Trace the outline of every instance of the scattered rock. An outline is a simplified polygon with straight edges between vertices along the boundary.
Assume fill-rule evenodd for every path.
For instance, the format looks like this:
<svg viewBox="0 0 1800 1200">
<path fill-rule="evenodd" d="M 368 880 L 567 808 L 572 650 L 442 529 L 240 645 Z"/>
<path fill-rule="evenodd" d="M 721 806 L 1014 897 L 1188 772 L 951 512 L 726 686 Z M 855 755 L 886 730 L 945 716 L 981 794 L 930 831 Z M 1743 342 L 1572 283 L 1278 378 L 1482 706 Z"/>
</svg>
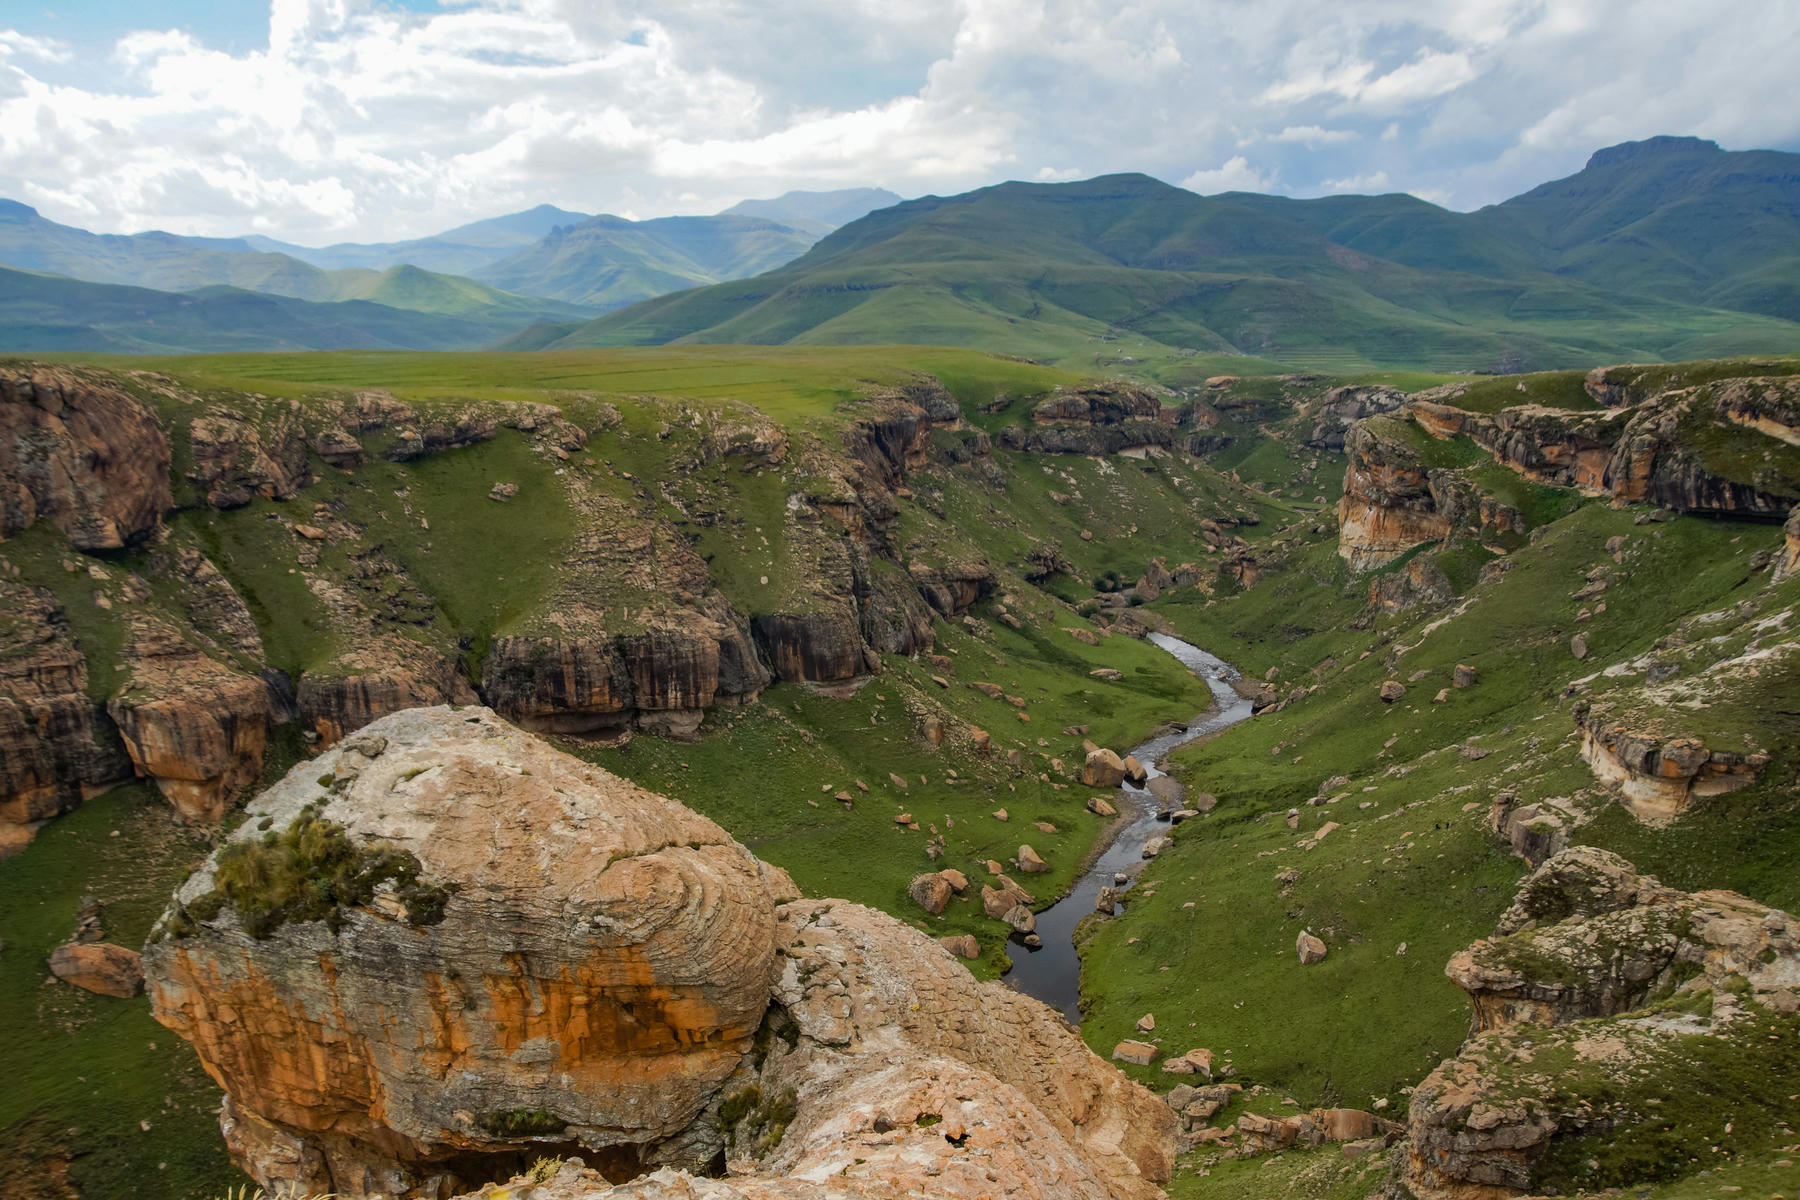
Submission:
<svg viewBox="0 0 1800 1200">
<path fill-rule="evenodd" d="M 938 943 L 962 958 L 971 960 L 979 958 L 981 954 L 980 943 L 973 934 L 964 934 L 939 937 Z"/>
<path fill-rule="evenodd" d="M 1031 874 L 1049 872 L 1050 868 L 1030 845 L 1024 844 L 1019 847 L 1018 855 L 1019 867 L 1024 873 Z"/>
<path fill-rule="evenodd" d="M 1453 672 L 1452 687 L 1459 689 L 1467 688 L 1476 685 L 1479 677 L 1475 667 L 1459 664 L 1454 667 Z"/>
<path fill-rule="evenodd" d="M 93 993 L 127 999 L 136 996 L 144 984 L 144 970 L 139 952 L 108 943 L 83 943 L 59 946 L 49 955 L 48 965 L 51 972 L 58 979 Z"/>
<path fill-rule="evenodd" d="M 939 873 L 926 873 L 914 877 L 908 888 L 909 898 L 930 914 L 937 915 L 942 913 L 952 897 L 954 890 L 949 882 Z"/>
<path fill-rule="evenodd" d="M 1301 931 L 1296 942 L 1296 952 L 1299 962 L 1303 965 L 1310 965 L 1323 961 L 1327 955 L 1328 951 L 1325 943 L 1308 931 Z"/>
<path fill-rule="evenodd" d="M 1153 1062 L 1157 1053 L 1156 1047 L 1147 1043 L 1127 1040 L 1117 1043 L 1111 1057 L 1116 1061 L 1121 1061 L 1136 1065 L 1146 1066 Z"/>
<path fill-rule="evenodd" d="M 1394 703 L 1403 697 L 1406 693 L 1406 686 L 1396 680 L 1389 680 L 1380 685 L 1379 694 L 1381 701 L 1388 703 Z"/>
</svg>

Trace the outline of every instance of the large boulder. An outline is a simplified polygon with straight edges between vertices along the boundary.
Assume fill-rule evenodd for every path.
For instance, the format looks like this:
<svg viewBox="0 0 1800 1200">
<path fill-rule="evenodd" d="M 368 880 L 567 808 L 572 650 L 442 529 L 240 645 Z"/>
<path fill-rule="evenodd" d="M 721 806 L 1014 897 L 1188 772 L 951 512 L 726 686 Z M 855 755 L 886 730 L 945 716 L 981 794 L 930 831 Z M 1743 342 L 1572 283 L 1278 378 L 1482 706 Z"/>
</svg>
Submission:
<svg viewBox="0 0 1800 1200">
<path fill-rule="evenodd" d="M 155 1017 L 189 1040 L 230 1098 L 223 1128 L 237 1161 L 264 1186 L 350 1194 L 440 1194 L 494 1174 L 491 1165 L 469 1174 L 471 1156 L 518 1157 L 543 1137 L 630 1159 L 690 1126 L 737 1064 L 763 1018 L 775 961 L 775 902 L 791 889 L 708 819 L 559 752 L 481 709 L 409 709 L 375 723 L 294 771 L 251 804 L 249 821 L 181 888 L 145 954 Z M 263 879 L 283 871 L 296 885 L 286 899 Z M 320 904 L 314 897 L 335 876 L 339 889 Z M 386 881 L 345 887 L 345 878 Z"/>
<path fill-rule="evenodd" d="M 139 953 L 124 947 L 106 943 L 76 943 L 57 947 L 49 956 L 48 967 L 54 976 L 76 987 L 98 994 L 127 999 L 136 995 L 143 988 L 144 972 Z"/>
<path fill-rule="evenodd" d="M 1116 788 L 1125 782 L 1127 773 L 1124 763 L 1114 751 L 1104 747 L 1088 752 L 1083 767 L 1081 781 L 1085 786 L 1100 788 Z"/>
<path fill-rule="evenodd" d="M 155 1016 L 189 1040 L 228 1095 L 220 1123 L 235 1159 L 265 1187 L 345 1196 L 443 1197 L 521 1169 L 544 1153 L 580 1154 L 591 1170 L 566 1169 L 548 1196 L 727 1197 L 928 1195 L 1154 1200 L 1173 1163 L 1173 1114 L 1152 1095 L 1097 1059 L 1050 1009 L 999 984 L 977 982 L 947 948 L 886 915 L 839 901 L 792 902 L 792 884 L 696 813 L 553 749 L 479 708 L 402 711 L 355 733 L 251 802 L 249 819 L 178 893 L 144 956 Z M 702 1178 L 727 1153 L 735 1164 L 731 1181 Z"/>
</svg>

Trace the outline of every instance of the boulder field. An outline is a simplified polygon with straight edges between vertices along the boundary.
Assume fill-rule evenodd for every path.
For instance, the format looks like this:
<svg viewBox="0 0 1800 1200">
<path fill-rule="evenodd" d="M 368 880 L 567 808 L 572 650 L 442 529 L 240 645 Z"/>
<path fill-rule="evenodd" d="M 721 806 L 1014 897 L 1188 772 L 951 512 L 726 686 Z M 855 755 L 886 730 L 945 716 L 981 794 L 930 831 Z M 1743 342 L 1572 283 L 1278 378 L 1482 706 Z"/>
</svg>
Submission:
<svg viewBox="0 0 1800 1200">
<path fill-rule="evenodd" d="M 155 1017 L 190 1041 L 227 1096 L 220 1124 L 234 1159 L 264 1187 L 355 1196 L 443 1197 L 505 1176 L 546 1155 L 580 1158 L 589 1174 L 567 1173 L 583 1195 L 732 1197 L 932 1195 L 1151 1199 L 1172 1170 L 1174 1118 L 1165 1104 L 1102 1061 L 1049 1009 L 998 984 L 977 983 L 949 949 L 886 915 L 841 901 L 797 899 L 791 882 L 695 812 L 557 751 L 482 708 L 413 708 L 377 721 L 295 770 L 249 804 L 249 817 L 177 892 L 143 956 Z"/>
</svg>

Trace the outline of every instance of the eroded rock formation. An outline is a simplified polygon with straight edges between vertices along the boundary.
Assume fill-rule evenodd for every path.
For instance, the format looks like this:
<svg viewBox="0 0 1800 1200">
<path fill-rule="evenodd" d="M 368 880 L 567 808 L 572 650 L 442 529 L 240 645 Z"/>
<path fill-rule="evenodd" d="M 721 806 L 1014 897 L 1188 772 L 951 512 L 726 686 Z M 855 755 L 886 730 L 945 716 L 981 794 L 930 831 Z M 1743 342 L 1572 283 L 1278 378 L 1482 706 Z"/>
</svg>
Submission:
<svg viewBox="0 0 1800 1200">
<path fill-rule="evenodd" d="M 203 1064 L 230 1094 L 221 1124 L 236 1159 L 265 1186 L 353 1195 L 440 1196 L 500 1176 L 547 1152 L 579 1155 L 596 1173 L 565 1172 L 573 1197 L 665 1167 L 609 1193 L 618 1196 L 987 1196 L 1152 1199 L 1171 1169 L 1173 1117 L 1165 1105 L 1097 1059 L 1049 1009 L 998 984 L 977 984 L 948 949 L 885 915 L 838 901 L 791 902 L 793 885 L 697 814 L 559 752 L 480 709 L 415 709 L 374 722 L 251 803 L 251 820 L 179 892 L 144 957 L 156 1017 L 194 1043 Z M 336 846 L 385 881 L 319 906 L 302 879 L 289 908 L 245 881 L 266 833 L 285 846 Z M 731 1182 L 700 1178 L 728 1155 L 739 1163 Z"/>
<path fill-rule="evenodd" d="M 86 660 L 71 638 L 62 609 L 45 589 L 0 584 L 0 606 L 7 615 L 0 623 L 0 858 L 24 846 L 39 823 L 70 809 L 103 788 L 131 777 L 131 767 L 101 705 L 89 696 Z"/>
<path fill-rule="evenodd" d="M 52 522 L 82 551 L 115 550 L 142 538 L 158 525 L 171 504 L 169 443 L 149 409 L 123 391 L 63 368 L 34 367 L 0 372 L 0 539 L 9 538 L 41 520 Z"/>
<path fill-rule="evenodd" d="M 1654 825 L 1666 825 L 1683 814 L 1698 799 L 1730 792 L 1754 783 L 1770 760 L 1767 754 L 1752 750 L 1711 748 L 1695 737 L 1666 737 L 1633 729 L 1627 724 L 1613 719 L 1604 707 L 1580 706 L 1575 719 L 1581 736 L 1580 754 L 1600 782 L 1611 787 L 1639 821 Z"/>
<path fill-rule="evenodd" d="M 1727 891 L 1686 893 L 1667 888 L 1607 851 L 1577 846 L 1550 859 L 1527 878 L 1494 937 L 1453 957 L 1445 972 L 1472 997 L 1473 1033 L 1458 1056 L 1443 1063 L 1416 1088 L 1410 1105 L 1405 1153 L 1395 1164 L 1389 1194 L 1419 1200 L 1496 1200 L 1535 1188 L 1537 1166 L 1558 1137 L 1605 1133 L 1609 1143 L 1666 1133 L 1660 1098 L 1689 1087 L 1696 1053 L 1715 1064 L 1737 1059 L 1754 1072 L 1770 1037 L 1792 1037 L 1800 1004 L 1800 920 Z"/>
</svg>

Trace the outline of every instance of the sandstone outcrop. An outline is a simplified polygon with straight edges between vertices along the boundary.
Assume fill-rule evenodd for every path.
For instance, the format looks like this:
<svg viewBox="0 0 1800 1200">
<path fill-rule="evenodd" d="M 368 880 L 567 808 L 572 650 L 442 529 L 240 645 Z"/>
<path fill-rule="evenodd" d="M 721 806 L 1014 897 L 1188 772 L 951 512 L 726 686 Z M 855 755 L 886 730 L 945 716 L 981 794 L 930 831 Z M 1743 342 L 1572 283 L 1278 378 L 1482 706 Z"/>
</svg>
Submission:
<svg viewBox="0 0 1800 1200">
<path fill-rule="evenodd" d="M 347 674 L 308 672 L 298 682 L 296 702 L 302 725 L 318 735 L 321 747 L 327 747 L 373 721 L 407 708 L 477 703 L 477 695 L 462 674 L 459 663 L 447 657 L 421 654 L 414 648 L 412 665 L 391 662 Z"/>
<path fill-rule="evenodd" d="M 1458 530 L 1522 534 L 1526 527 L 1522 513 L 1485 495 L 1458 471 L 1428 468 L 1403 433 L 1408 421 L 1441 441 L 1465 436 L 1526 480 L 1626 503 L 1651 503 L 1682 512 L 1779 521 L 1800 499 L 1800 464 L 1784 447 L 1800 446 L 1800 381 L 1788 376 L 1727 379 L 1691 387 L 1673 386 L 1664 370 L 1624 368 L 1591 374 L 1587 389 L 1609 407 L 1596 413 L 1523 405 L 1483 415 L 1415 396 L 1398 414 L 1358 421 L 1343 439 L 1350 461 L 1340 513 L 1340 552 L 1357 570 L 1382 563 L 1415 544 L 1439 540 Z"/>
<path fill-rule="evenodd" d="M 88 695 L 89 676 L 85 658 L 70 637 L 64 613 L 47 590 L 0 583 L 0 606 L 8 615 L 0 624 L 0 858 L 24 846 L 39 823 L 69 810 L 107 786 L 131 778 L 132 768 L 102 706 Z"/>
<path fill-rule="evenodd" d="M 1348 428 L 1355 422 L 1363 418 L 1396 411 L 1406 402 L 1406 395 L 1393 388 L 1381 385 L 1354 385 L 1335 387 L 1326 392 L 1308 414 L 1313 423 L 1313 428 L 1303 443 L 1310 448 L 1333 451 L 1343 451 Z"/>
<path fill-rule="evenodd" d="M 235 1155 L 268 1188 L 291 1182 L 307 1192 L 440 1194 L 465 1181 L 458 1160 L 553 1143 L 628 1156 L 683 1131 L 734 1069 L 763 1017 L 775 962 L 775 900 L 791 890 L 707 819 L 558 752 L 479 709 L 427 708 L 386 717 L 294 772 L 251 804 L 252 820 L 184 886 L 145 956 L 156 1017 L 189 1040 L 231 1099 L 225 1133 Z M 417 879 L 440 891 L 435 913 L 414 913 L 390 890 L 337 910 L 342 936 L 325 920 L 292 920 L 254 937 L 237 902 L 214 890 L 228 881 L 232 853 L 253 853 L 263 822 L 277 835 L 316 814 L 352 839 L 411 856 Z"/>
<path fill-rule="evenodd" d="M 1789 513 L 1784 526 L 1784 538 L 1782 547 L 1777 553 L 1773 570 L 1773 579 L 1779 582 L 1800 573 L 1800 504 Z"/>
<path fill-rule="evenodd" d="M 1647 825 L 1667 825 L 1685 813 L 1697 799 L 1728 793 L 1754 783 L 1769 762 L 1769 755 L 1755 750 L 1711 749 L 1698 738 L 1661 736 L 1632 729 L 1628 724 L 1611 719 L 1605 707 L 1579 704 L 1575 715 L 1582 757 L 1599 781 L 1614 790 L 1632 814 Z"/>
<path fill-rule="evenodd" d="M 252 802 L 252 819 L 179 892 L 144 956 L 155 1015 L 189 1040 L 229 1096 L 221 1124 L 236 1159 L 264 1186 L 354 1195 L 443 1196 L 504 1174 L 546 1153 L 580 1157 L 555 1183 L 570 1197 L 974 1196 L 1154 1200 L 1173 1163 L 1173 1116 L 1162 1103 L 1097 1059 L 1049 1009 L 1000 985 L 977 983 L 948 949 L 886 915 L 839 901 L 792 901 L 792 884 L 695 813 L 560 753 L 480 709 L 412 709 L 369 725 Z M 324 906 L 272 904 L 246 865 L 266 834 L 300 854 L 355 855 L 360 867 Z M 698 1176 L 728 1155 L 735 1165 L 729 1181 Z"/>
<path fill-rule="evenodd" d="M 1387 563 L 1417 544 L 1444 539 L 1452 531 L 1448 519 L 1437 509 L 1423 460 L 1391 426 L 1383 426 L 1378 420 L 1353 425 L 1344 443 L 1349 459 L 1339 511 L 1340 535 L 1339 553 L 1357 572 Z"/>
<path fill-rule="evenodd" d="M 1736 1061 L 1753 1074 L 1763 1068 L 1769 1038 L 1790 1037 L 1800 1006 L 1800 920 L 1727 891 L 1686 893 L 1665 887 L 1609 852 L 1577 846 L 1550 859 L 1527 878 L 1499 926 L 1499 935 L 1453 957 L 1445 972 L 1472 997 L 1474 1012 L 1471 1040 L 1416 1088 L 1409 1111 L 1405 1154 L 1396 1161 L 1388 1192 L 1425 1200 L 1495 1200 L 1539 1187 L 1536 1170 L 1556 1138 L 1601 1133 L 1610 1147 L 1641 1139 L 1665 1156 L 1668 1120 L 1654 1108 L 1691 1085 L 1696 1054 L 1715 1066 Z M 1557 1061 L 1575 1065 L 1545 1075 Z"/>
<path fill-rule="evenodd" d="M 126 683 L 107 703 L 137 775 L 150 779 L 183 816 L 193 820 L 216 820 L 260 774 L 272 714 L 267 686 L 261 678 L 242 674 L 198 650 L 165 621 L 145 612 L 131 614 Z"/>
<path fill-rule="evenodd" d="M 153 415 L 137 400 L 117 388 L 62 368 L 37 367 L 0 371 L 0 539 L 10 538 L 42 519 L 59 527 L 78 550 L 115 550 L 138 541 L 156 527 L 172 504 L 169 444 Z"/>
</svg>

